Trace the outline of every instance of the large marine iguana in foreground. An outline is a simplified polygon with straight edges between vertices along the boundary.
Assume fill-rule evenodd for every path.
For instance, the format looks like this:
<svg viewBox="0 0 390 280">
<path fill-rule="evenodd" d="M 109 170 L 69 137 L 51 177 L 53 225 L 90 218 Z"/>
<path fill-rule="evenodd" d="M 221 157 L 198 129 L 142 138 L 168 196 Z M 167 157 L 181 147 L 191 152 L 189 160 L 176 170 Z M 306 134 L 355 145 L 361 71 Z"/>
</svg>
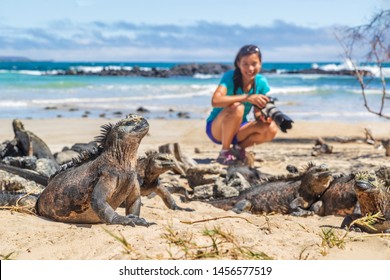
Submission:
<svg viewBox="0 0 390 280">
<path fill-rule="evenodd" d="M 37 173 L 31 170 L 8 165 L 0 164 L 0 206 L 17 206 L 30 207 L 34 208 L 37 200 L 40 194 L 47 185 L 49 181 L 49 177 Z M 166 206 L 171 210 L 194 211 L 193 209 L 181 207 L 177 204 L 169 191 L 164 184 L 160 183 L 160 175 L 175 167 L 175 162 L 171 154 L 160 153 L 155 150 L 148 150 L 145 154 L 138 157 L 137 164 L 137 175 L 140 186 L 141 196 L 148 196 L 154 193 L 160 196 Z M 74 166 L 79 165 L 83 161 L 88 161 L 90 157 L 94 157 L 95 152 L 100 151 L 93 149 L 81 153 L 80 157 L 73 158 L 73 160 L 61 166 L 61 170 L 65 170 Z M 26 189 L 32 189 L 28 186 L 34 182 L 38 184 L 40 191 L 32 193 Z M 1 176 L 1 170 L 7 171 L 9 175 Z"/>
<path fill-rule="evenodd" d="M 74 223 L 99 223 L 148 226 L 151 224 L 139 217 L 141 204 L 139 183 L 137 177 L 136 167 L 137 161 L 137 151 L 141 141 L 149 129 L 149 124 L 142 116 L 129 115 L 114 125 L 110 124 L 102 126 L 102 135 L 97 139 L 99 143 L 99 153 L 88 161 L 60 172 L 51 178 L 48 185 L 39 197 L 36 206 L 37 214 L 56 221 Z M 126 216 L 120 215 L 114 211 L 124 202 Z"/>
</svg>

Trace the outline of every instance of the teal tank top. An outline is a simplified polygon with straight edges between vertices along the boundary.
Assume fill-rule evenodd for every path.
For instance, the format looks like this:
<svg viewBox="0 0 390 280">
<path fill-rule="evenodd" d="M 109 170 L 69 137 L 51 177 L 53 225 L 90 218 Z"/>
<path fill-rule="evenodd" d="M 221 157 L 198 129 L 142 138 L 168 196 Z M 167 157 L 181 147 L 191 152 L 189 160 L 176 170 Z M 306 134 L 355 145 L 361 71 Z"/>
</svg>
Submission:
<svg viewBox="0 0 390 280">
<path fill-rule="evenodd" d="M 255 87 L 256 93 L 253 88 L 246 94 L 261 94 L 266 95 L 270 90 L 268 83 L 266 78 L 260 74 L 255 75 Z M 227 96 L 231 96 L 234 95 L 234 83 L 233 78 L 234 74 L 234 70 L 230 70 L 225 73 L 221 79 L 219 85 L 227 88 Z M 213 121 L 224 108 L 225 107 L 214 107 L 211 112 L 207 119 L 207 123 Z M 247 122 L 247 116 L 251 109 L 253 104 L 249 102 L 244 102 L 245 109 L 242 122 Z M 238 88 L 236 95 L 240 95 L 245 94 L 242 90 L 242 88 Z"/>
</svg>

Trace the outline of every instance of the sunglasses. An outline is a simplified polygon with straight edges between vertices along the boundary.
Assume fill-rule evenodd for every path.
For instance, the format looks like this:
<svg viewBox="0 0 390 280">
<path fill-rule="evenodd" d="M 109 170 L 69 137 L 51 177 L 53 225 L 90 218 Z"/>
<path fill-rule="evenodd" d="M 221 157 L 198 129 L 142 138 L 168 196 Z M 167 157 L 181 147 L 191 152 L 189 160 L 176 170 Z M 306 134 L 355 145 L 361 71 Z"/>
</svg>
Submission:
<svg viewBox="0 0 390 280">
<path fill-rule="evenodd" d="M 250 53 L 259 53 L 260 51 L 260 50 L 257 46 L 251 45 L 250 46 L 244 47 L 241 51 L 242 54 L 244 55 Z"/>
</svg>

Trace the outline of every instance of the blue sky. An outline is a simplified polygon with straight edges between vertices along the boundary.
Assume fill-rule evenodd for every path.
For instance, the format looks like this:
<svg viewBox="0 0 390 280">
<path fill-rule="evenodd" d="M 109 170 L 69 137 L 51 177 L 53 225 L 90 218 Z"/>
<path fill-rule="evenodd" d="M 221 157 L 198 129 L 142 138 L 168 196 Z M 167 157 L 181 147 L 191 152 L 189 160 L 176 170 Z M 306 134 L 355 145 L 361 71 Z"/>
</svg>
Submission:
<svg viewBox="0 0 390 280">
<path fill-rule="evenodd" d="M 366 23 L 380 9 L 390 9 L 390 0 L 206 0 L 189 1 L 183 0 L 19 0 L 0 0 L 0 56 L 24 56 L 36 60 L 79 61 L 232 61 L 239 47 L 248 43 L 258 44 L 262 50 L 265 61 L 337 61 L 342 58 L 341 49 L 333 34 L 337 26 L 354 26 Z"/>
</svg>

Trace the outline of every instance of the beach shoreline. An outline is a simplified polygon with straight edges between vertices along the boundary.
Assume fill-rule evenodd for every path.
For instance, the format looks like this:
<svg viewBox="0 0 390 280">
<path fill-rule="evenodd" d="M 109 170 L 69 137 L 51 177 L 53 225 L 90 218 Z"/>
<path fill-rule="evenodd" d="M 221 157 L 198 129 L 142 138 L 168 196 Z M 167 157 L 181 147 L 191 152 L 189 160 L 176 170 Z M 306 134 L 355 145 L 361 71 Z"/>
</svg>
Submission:
<svg viewBox="0 0 390 280">
<path fill-rule="evenodd" d="M 65 259 L 70 260 L 123 259 L 153 259 L 184 258 L 181 250 L 169 243 L 165 237 L 170 228 L 182 236 L 193 234 L 193 241 L 199 244 L 207 244 L 207 240 L 201 233 L 206 229 L 218 228 L 233 235 L 243 247 L 249 247 L 256 251 L 263 252 L 272 259 L 286 260 L 305 259 L 390 259 L 390 238 L 384 237 L 358 238 L 363 234 L 351 232 L 349 236 L 357 238 L 346 240 L 344 249 L 323 246 L 322 229 L 329 226 L 339 227 L 343 218 L 334 216 L 319 217 L 315 216 L 303 218 L 277 214 L 267 215 L 236 214 L 213 207 L 206 203 L 196 201 L 182 203 L 178 194 L 173 195 L 179 205 L 195 209 L 194 213 L 167 209 L 159 197 L 142 198 L 141 216 L 148 221 L 158 223 L 149 228 L 114 225 L 78 225 L 53 222 L 39 217 L 7 210 L 0 211 L 0 256 L 12 253 L 11 258 L 29 260 Z M 390 162 L 383 149 L 363 142 L 340 143 L 332 140 L 336 137 L 354 138 L 364 140 L 364 128 L 369 128 L 377 139 L 390 139 L 390 126 L 385 122 L 349 123 L 325 121 L 319 122 L 295 122 L 293 128 L 286 134 L 280 132 L 273 142 L 257 146 L 250 149 L 255 155 L 257 168 L 269 174 L 284 174 L 286 165 L 291 164 L 300 167 L 311 161 L 328 165 L 331 170 L 338 172 L 348 172 L 359 169 L 373 169 L 382 165 L 390 166 Z M 179 143 L 183 153 L 201 162 L 203 160 L 212 161 L 216 156 L 220 148 L 209 140 L 204 132 L 205 120 L 177 120 L 149 119 L 150 127 L 149 134 L 142 140 L 139 153 L 170 143 Z M 32 131 L 48 144 L 53 153 L 61 151 L 63 147 L 91 141 L 100 134 L 100 126 L 109 122 L 114 123 L 119 119 L 94 119 L 90 118 L 72 119 L 30 119 L 22 120 L 26 129 Z M 319 137 L 330 140 L 329 144 L 333 145 L 333 153 L 314 157 L 311 154 L 315 141 Z M 12 119 L 0 119 L 0 142 L 13 139 Z M 132 245 L 133 251 L 125 253 L 121 243 L 111 236 L 106 230 L 117 236 L 122 236 Z M 335 229 L 335 233 L 341 236 L 345 231 Z M 188 221 L 194 222 L 209 219 L 209 221 L 188 224 Z"/>
<path fill-rule="evenodd" d="M 149 77 L 156 69 L 174 68 L 174 63 L 146 63 L 139 65 L 123 62 L 112 63 L 54 62 L 36 62 L 28 63 L 0 63 L 0 85 L 3 90 L 0 93 L 0 118 L 93 118 L 118 117 L 128 112 L 137 112 L 141 107 L 147 111 L 145 117 L 176 119 L 184 115 L 194 119 L 206 118 L 211 108 L 210 100 L 221 79 L 221 74 L 227 69 L 220 65 L 216 66 L 194 65 L 182 65 L 183 69 L 178 72 L 186 75 L 173 75 L 168 78 Z M 269 81 L 270 90 L 267 94 L 277 99 L 276 106 L 295 121 L 306 120 L 324 121 L 328 120 L 353 122 L 358 121 L 377 121 L 376 116 L 368 112 L 364 107 L 359 84 L 355 77 L 342 75 L 329 75 L 335 71 L 344 71 L 347 64 L 340 62 L 319 63 L 314 61 L 305 63 L 270 63 L 264 62 L 262 75 Z M 380 79 L 375 78 L 366 89 L 367 104 L 372 108 L 377 108 L 380 103 L 382 92 Z M 139 70 L 146 71 L 148 78 L 140 76 L 116 76 L 132 66 Z M 52 75 L 64 71 L 75 73 L 81 71 L 79 75 Z M 323 67 L 331 71 L 327 74 L 318 71 Z M 99 75 L 103 72 L 112 76 Z M 384 70 L 390 68 L 386 63 Z M 305 69 L 312 69 L 308 73 Z"/>
<path fill-rule="evenodd" d="M 121 118 L 56 118 L 52 119 L 22 119 L 26 129 L 32 131 L 44 140 L 52 150 L 53 153 L 61 151 L 62 147 L 76 143 L 86 143 L 95 139 L 93 138 L 99 135 L 101 126 L 108 123 L 115 123 Z M 354 138 L 364 138 L 364 129 L 367 128 L 371 130 L 374 137 L 381 139 L 390 138 L 390 125 L 386 122 L 356 122 L 356 123 L 337 121 L 298 121 L 293 124 L 293 128 L 284 133 L 279 130 L 274 142 L 283 142 L 283 140 L 302 139 L 333 138 L 337 137 Z M 197 119 L 150 119 L 145 116 L 150 125 L 149 134 L 141 141 L 141 148 L 144 146 L 163 144 L 166 142 L 178 142 L 182 145 L 205 145 L 216 146 L 207 137 L 205 133 L 205 120 Z M 12 124 L 13 119 L 0 119 L 0 141 L 10 140 L 14 137 L 13 133 Z"/>
</svg>

